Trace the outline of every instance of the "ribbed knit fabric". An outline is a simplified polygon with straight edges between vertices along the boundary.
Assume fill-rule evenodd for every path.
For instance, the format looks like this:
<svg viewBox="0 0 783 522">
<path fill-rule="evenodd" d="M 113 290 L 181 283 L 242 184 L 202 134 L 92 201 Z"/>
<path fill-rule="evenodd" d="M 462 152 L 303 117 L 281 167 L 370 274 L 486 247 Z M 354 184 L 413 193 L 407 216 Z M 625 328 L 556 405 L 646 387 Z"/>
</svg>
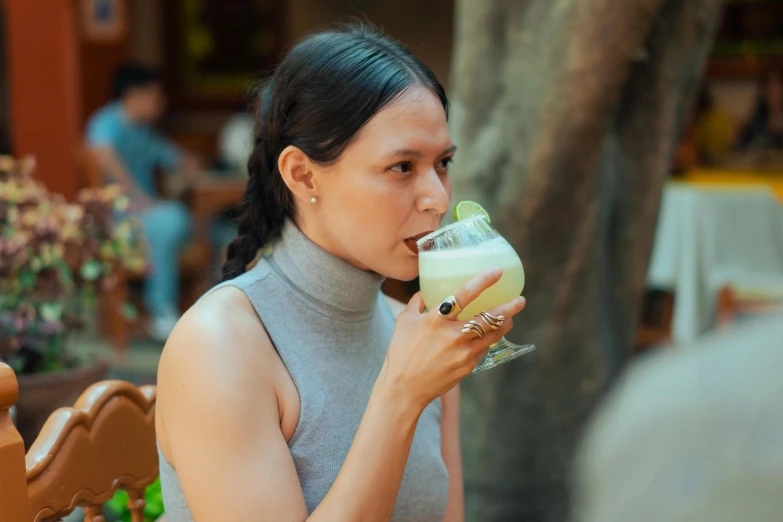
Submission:
<svg viewBox="0 0 783 522">
<path fill-rule="evenodd" d="M 329 490 L 342 466 L 365 410 L 391 339 L 395 321 L 380 292 L 383 277 L 359 269 L 331 255 L 310 241 L 290 220 L 271 255 L 263 258 L 248 272 L 213 289 L 228 285 L 237 287 L 247 295 L 290 374 L 299 394 L 301 404 L 299 422 L 289 444 L 309 513 L 317 507 Z M 440 401 L 434 401 L 424 412 L 419 421 L 392 518 L 393 522 L 440 522 L 444 515 L 448 490 L 448 474 L 442 458 L 440 430 L 441 412 Z M 160 454 L 160 470 L 166 514 L 168 522 L 191 522 L 192 518 L 175 470 Z M 262 512 L 257 520 L 266 520 Z"/>
</svg>

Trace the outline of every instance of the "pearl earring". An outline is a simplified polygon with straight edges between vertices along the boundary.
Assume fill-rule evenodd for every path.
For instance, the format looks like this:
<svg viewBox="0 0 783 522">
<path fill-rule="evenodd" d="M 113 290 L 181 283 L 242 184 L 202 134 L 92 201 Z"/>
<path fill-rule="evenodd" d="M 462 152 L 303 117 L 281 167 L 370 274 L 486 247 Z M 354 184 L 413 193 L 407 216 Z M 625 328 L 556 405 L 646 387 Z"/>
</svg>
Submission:
<svg viewBox="0 0 783 522">
<path fill-rule="evenodd" d="M 317 202 L 317 198 L 316 197 L 312 197 L 310 201 L 311 201 L 311 203 L 315 204 Z"/>
</svg>

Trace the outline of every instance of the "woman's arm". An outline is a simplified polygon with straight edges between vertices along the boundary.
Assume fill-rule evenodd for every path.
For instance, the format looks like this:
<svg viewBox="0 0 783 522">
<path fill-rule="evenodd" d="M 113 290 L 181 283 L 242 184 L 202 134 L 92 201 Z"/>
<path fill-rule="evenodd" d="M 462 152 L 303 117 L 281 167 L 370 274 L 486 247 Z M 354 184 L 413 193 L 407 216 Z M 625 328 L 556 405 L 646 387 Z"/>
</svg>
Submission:
<svg viewBox="0 0 783 522">
<path fill-rule="evenodd" d="M 284 420 L 277 391 L 283 389 L 281 362 L 245 296 L 235 288 L 217 291 L 187 313 L 174 330 L 163 353 L 159 369 L 156 425 L 164 454 L 172 460 L 193 517 L 200 522 L 265 519 L 283 522 L 386 522 L 391 516 L 418 420 L 425 407 L 454 388 L 484 356 L 489 345 L 499 340 L 513 325 L 512 318 L 524 308 L 524 299 L 517 299 L 489 311 L 506 317 L 505 325 L 479 339 L 462 334 L 460 321 L 446 320 L 435 312 L 424 313 L 425 306 L 420 294 L 415 295 L 404 312 L 399 315 L 386 358 L 345 462 L 326 496 L 309 518 L 293 460 L 280 424 Z M 465 307 L 502 277 L 502 270 L 490 270 L 474 278 L 454 295 Z"/>
<path fill-rule="evenodd" d="M 444 522 L 464 522 L 464 492 L 463 471 L 460 438 L 460 393 L 459 384 L 442 397 L 441 446 L 442 455 L 449 474 L 449 487 L 448 502 Z M 387 302 L 395 316 L 402 312 L 406 305 L 388 296 L 384 296 Z"/>
<path fill-rule="evenodd" d="M 109 177 L 109 181 L 119 184 L 125 194 L 128 196 L 135 206 L 135 210 L 143 210 L 151 206 L 153 202 L 152 198 L 141 190 L 138 184 L 131 176 L 117 155 L 111 147 L 105 146 L 91 149 L 102 172 Z"/>
<path fill-rule="evenodd" d="M 449 475 L 449 489 L 448 502 L 444 522 L 464 522 L 464 494 L 463 471 L 460 438 L 460 390 L 458 384 L 452 390 L 442 397 L 441 450 Z"/>
<path fill-rule="evenodd" d="M 230 520 L 273 520 L 282 522 L 321 521 L 359 522 L 386 521 L 390 519 L 421 410 L 418 405 L 406 402 L 403 395 L 378 380 L 352 446 L 335 483 L 313 514 L 308 517 L 305 501 L 287 442 L 280 427 L 281 419 L 275 383 L 280 375 L 273 370 L 280 362 L 269 339 L 252 311 L 237 314 L 236 307 L 210 306 L 190 310 L 174 331 L 161 359 L 158 397 L 159 429 L 165 433 L 166 444 L 194 519 L 203 522 Z"/>
</svg>

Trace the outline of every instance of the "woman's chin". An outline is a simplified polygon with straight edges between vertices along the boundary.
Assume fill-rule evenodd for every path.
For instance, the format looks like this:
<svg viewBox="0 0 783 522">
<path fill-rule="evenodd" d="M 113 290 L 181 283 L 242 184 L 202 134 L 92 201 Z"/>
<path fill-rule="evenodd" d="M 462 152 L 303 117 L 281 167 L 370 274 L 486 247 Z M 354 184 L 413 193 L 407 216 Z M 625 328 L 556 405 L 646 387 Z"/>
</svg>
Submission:
<svg viewBox="0 0 783 522">
<path fill-rule="evenodd" d="M 382 272 L 384 276 L 388 278 L 406 282 L 411 281 L 417 278 L 419 274 L 418 257 L 406 256 L 406 258 L 397 260 Z"/>
</svg>

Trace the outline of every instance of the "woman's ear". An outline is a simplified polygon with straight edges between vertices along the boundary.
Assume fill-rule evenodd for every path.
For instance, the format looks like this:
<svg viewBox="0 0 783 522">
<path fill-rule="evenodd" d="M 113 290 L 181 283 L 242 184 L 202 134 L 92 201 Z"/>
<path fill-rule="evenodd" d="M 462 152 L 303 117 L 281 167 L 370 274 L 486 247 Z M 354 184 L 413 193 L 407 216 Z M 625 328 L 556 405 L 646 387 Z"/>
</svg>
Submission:
<svg viewBox="0 0 783 522">
<path fill-rule="evenodd" d="M 317 188 L 312 167 L 312 162 L 307 155 L 295 146 L 289 145 L 280 154 L 278 160 L 278 169 L 284 182 L 297 200 L 302 201 L 310 201 L 313 197 L 317 197 Z"/>
</svg>

